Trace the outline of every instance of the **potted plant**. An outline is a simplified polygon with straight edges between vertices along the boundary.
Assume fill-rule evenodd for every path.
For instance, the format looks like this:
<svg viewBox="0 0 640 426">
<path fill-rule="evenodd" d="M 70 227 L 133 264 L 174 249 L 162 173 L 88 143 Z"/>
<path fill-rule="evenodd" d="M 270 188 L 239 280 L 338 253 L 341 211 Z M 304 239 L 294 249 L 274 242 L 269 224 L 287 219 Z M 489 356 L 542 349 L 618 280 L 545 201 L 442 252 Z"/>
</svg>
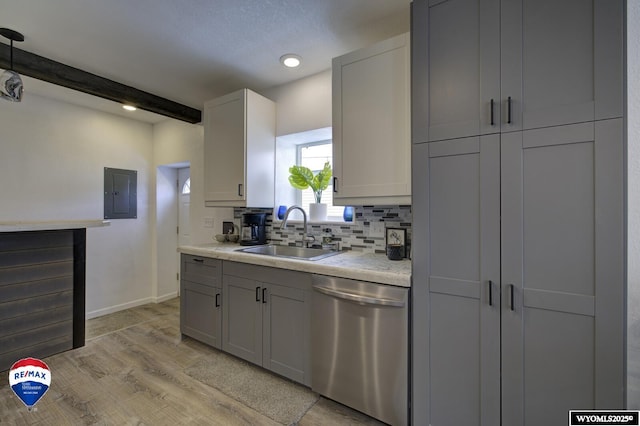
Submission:
<svg viewBox="0 0 640 426">
<path fill-rule="evenodd" d="M 329 161 L 324 163 L 324 168 L 315 174 L 308 168 L 304 166 L 294 165 L 289 168 L 290 175 L 289 182 L 294 188 L 302 190 L 309 188 L 313 191 L 316 203 L 311 203 L 309 209 L 309 219 L 313 221 L 321 221 L 326 220 L 327 210 L 327 205 L 321 203 L 322 191 L 328 187 L 332 175 L 332 171 Z"/>
</svg>

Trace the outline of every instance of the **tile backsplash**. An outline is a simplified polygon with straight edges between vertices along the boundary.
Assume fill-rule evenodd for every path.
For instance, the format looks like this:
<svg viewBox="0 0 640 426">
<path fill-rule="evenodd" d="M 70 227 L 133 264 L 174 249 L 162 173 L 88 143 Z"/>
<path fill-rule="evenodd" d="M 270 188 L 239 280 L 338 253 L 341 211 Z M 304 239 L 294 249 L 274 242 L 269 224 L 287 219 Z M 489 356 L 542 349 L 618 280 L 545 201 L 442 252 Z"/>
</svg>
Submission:
<svg viewBox="0 0 640 426">
<path fill-rule="evenodd" d="M 334 241 L 340 245 L 340 250 L 351 250 L 372 253 L 386 253 L 386 243 L 385 228 L 400 228 L 406 230 L 406 248 L 407 258 L 410 253 L 412 233 L 411 228 L 412 219 L 411 206 L 355 206 L 355 216 L 353 222 L 328 222 L 319 224 L 315 223 L 308 225 L 308 231 L 316 238 L 316 242 L 320 243 L 325 230 L 329 229 Z M 293 245 L 302 239 L 303 229 L 302 221 L 290 222 L 285 229 L 280 229 L 280 221 L 273 226 L 272 209 L 256 209 L 234 208 L 234 218 L 239 226 L 243 213 L 258 212 L 267 212 L 267 237 L 271 244 L 286 245 Z"/>
</svg>

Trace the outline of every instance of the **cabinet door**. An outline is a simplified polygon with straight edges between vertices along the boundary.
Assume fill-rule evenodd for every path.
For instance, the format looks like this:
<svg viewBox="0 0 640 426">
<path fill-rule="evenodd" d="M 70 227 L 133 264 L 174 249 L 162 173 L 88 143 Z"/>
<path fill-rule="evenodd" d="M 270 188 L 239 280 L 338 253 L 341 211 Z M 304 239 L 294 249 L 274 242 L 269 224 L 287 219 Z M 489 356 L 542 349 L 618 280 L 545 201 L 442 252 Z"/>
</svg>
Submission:
<svg viewBox="0 0 640 426">
<path fill-rule="evenodd" d="M 564 424 L 569 409 L 618 409 L 623 407 L 624 372 L 623 339 L 624 322 L 623 245 L 623 120 L 618 119 L 506 134 L 502 136 L 502 365 L 503 424 L 513 425 Z"/>
<path fill-rule="evenodd" d="M 500 151 L 499 134 L 429 144 L 428 175 L 429 206 L 428 210 L 430 275 L 428 280 L 429 288 L 429 390 L 430 424 L 498 425 L 500 421 L 500 196 Z"/>
<path fill-rule="evenodd" d="M 502 120 L 502 131 L 512 131 L 583 122 L 622 116 L 623 108 L 623 32 L 623 2 L 606 0 L 502 0 L 501 25 L 501 66 L 503 115 Z"/>
<path fill-rule="evenodd" d="M 419 120 L 414 126 L 414 142 L 434 141 L 499 132 L 500 102 L 500 20 L 499 0 L 430 0 L 428 9 L 426 23 L 414 33 L 414 42 L 418 45 L 414 49 L 414 63 L 421 68 L 414 79 L 426 79 L 428 88 L 422 88 L 428 99 L 419 116 L 414 112 L 414 120 Z M 426 54 L 426 71 L 420 60 Z M 415 141 L 416 137 L 426 139 Z"/>
<path fill-rule="evenodd" d="M 180 318 L 180 328 L 182 333 L 217 348 L 221 348 L 221 310 L 220 306 L 221 300 L 221 291 L 219 287 L 214 287 L 183 280 L 181 281 Z"/>
<path fill-rule="evenodd" d="M 411 144 L 410 125 L 410 65 L 409 34 L 404 34 L 333 60 L 333 154 L 335 185 L 334 204 L 362 204 L 374 197 L 386 197 L 386 204 L 410 204 L 410 148 Z"/>
<path fill-rule="evenodd" d="M 204 181 L 205 201 L 239 201 L 244 200 L 245 172 L 245 91 L 241 90 L 206 103 L 204 114 L 204 162 L 206 166 L 204 172 Z"/>
<path fill-rule="evenodd" d="M 229 275 L 223 275 L 223 336 L 222 349 L 227 352 L 258 365 L 262 365 L 262 286 L 256 281 Z"/>
<path fill-rule="evenodd" d="M 304 384 L 310 385 L 310 379 L 308 363 L 309 355 L 309 333 L 310 321 L 309 292 L 298 289 L 268 284 L 263 295 L 263 367 L 283 376 Z"/>
</svg>

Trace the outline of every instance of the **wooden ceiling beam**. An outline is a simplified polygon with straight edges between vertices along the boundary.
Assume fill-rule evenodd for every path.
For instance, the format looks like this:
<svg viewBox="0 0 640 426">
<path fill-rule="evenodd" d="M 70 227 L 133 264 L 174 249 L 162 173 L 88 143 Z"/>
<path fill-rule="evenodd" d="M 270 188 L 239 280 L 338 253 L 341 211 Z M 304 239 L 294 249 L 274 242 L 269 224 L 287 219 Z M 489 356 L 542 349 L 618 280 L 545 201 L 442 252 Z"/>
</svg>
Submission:
<svg viewBox="0 0 640 426">
<path fill-rule="evenodd" d="M 103 98 L 120 103 L 133 105 L 140 109 L 155 113 L 190 123 L 199 123 L 202 119 L 202 111 L 140 90 L 61 63 L 17 48 L 14 44 L 13 59 L 13 69 L 20 74 Z M 0 42 L 0 68 L 6 69 L 10 68 L 10 46 Z"/>
</svg>

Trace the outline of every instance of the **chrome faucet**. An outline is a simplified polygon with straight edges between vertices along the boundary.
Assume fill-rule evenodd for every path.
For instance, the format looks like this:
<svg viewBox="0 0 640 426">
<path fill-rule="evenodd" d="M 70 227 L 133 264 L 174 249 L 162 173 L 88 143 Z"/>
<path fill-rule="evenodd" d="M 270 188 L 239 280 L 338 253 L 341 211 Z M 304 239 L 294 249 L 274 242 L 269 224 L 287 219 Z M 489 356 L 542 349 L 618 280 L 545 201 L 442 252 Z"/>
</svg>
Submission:
<svg viewBox="0 0 640 426">
<path fill-rule="evenodd" d="M 294 205 L 289 207 L 285 213 L 283 220 L 280 227 L 281 229 L 285 229 L 288 219 L 289 215 L 293 210 L 297 210 L 301 211 L 303 216 L 304 232 L 301 244 L 302 247 L 308 247 L 308 242 L 315 242 L 315 237 L 308 234 L 307 215 L 303 208 L 299 206 Z"/>
</svg>

